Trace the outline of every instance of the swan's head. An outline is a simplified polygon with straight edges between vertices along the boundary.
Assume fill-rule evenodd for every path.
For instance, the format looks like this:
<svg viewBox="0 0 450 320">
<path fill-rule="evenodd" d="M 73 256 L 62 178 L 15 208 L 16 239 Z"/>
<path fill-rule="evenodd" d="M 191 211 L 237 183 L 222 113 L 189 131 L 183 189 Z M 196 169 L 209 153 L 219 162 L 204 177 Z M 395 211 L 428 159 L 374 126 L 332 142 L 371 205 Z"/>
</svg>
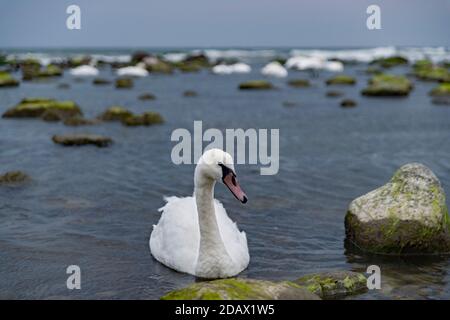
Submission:
<svg viewBox="0 0 450 320">
<path fill-rule="evenodd" d="M 243 203 L 247 202 L 247 197 L 239 185 L 237 180 L 232 157 L 229 153 L 219 149 L 211 149 L 204 152 L 204 153 L 199 160 L 195 172 L 196 183 L 200 183 L 202 179 L 211 179 L 217 181 L 222 181 L 237 199 Z"/>
</svg>

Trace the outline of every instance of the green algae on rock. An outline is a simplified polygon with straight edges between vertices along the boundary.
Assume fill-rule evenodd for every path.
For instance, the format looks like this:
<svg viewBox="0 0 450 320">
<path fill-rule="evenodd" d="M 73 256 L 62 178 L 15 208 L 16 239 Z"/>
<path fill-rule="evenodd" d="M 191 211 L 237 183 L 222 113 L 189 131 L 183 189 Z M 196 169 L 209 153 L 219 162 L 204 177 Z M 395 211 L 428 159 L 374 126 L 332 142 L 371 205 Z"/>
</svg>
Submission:
<svg viewBox="0 0 450 320">
<path fill-rule="evenodd" d="M 64 146 L 75 146 L 90 145 L 94 145 L 98 147 L 105 147 L 109 146 L 112 142 L 111 138 L 99 135 L 87 134 L 69 134 L 65 135 L 53 135 L 52 139 L 54 143 L 63 145 Z"/>
<path fill-rule="evenodd" d="M 107 79 L 103 78 L 96 78 L 94 79 L 93 79 L 92 83 L 95 85 L 107 85 L 111 84 L 111 81 Z"/>
<path fill-rule="evenodd" d="M 351 202 L 345 218 L 346 239 L 358 248 L 372 253 L 401 255 L 406 254 L 423 254 L 446 253 L 450 252 L 450 240 L 449 229 L 450 225 L 444 192 L 438 179 L 430 169 L 420 163 L 410 163 L 401 167 L 387 184 L 356 199 Z"/>
<path fill-rule="evenodd" d="M 93 125 L 98 123 L 98 120 L 95 120 L 87 119 L 81 116 L 75 116 L 73 117 L 68 118 L 64 121 L 64 125 L 69 126 L 78 126 L 89 125 Z"/>
<path fill-rule="evenodd" d="M 298 88 L 309 87 L 310 85 L 310 84 L 309 80 L 305 79 L 292 79 L 288 81 L 288 85 L 292 87 Z"/>
<path fill-rule="evenodd" d="M 443 83 L 432 89 L 429 94 L 432 96 L 450 96 L 450 82 L 446 83 Z"/>
<path fill-rule="evenodd" d="M 123 125 L 130 126 L 149 126 L 155 124 L 160 124 L 164 122 L 163 118 L 159 113 L 155 112 L 145 112 L 141 115 L 132 115 L 121 120 Z"/>
<path fill-rule="evenodd" d="M 98 117 L 99 120 L 108 121 L 121 121 L 128 117 L 132 116 L 133 114 L 132 112 L 123 107 L 119 106 L 111 106 L 101 114 Z"/>
<path fill-rule="evenodd" d="M 19 86 L 19 81 L 17 80 L 8 73 L 9 72 L 0 71 L 0 88 L 3 87 L 15 87 Z"/>
<path fill-rule="evenodd" d="M 310 291 L 316 294 L 323 299 L 336 299 L 351 295 L 359 294 L 367 291 L 367 279 L 363 274 L 349 271 L 336 271 L 334 272 L 326 272 L 306 275 L 294 281 L 293 282 L 303 287 L 305 287 Z"/>
<path fill-rule="evenodd" d="M 353 77 L 346 75 L 337 75 L 335 76 L 330 78 L 326 80 L 326 84 L 329 85 L 353 85 L 356 83 L 356 79 Z"/>
<path fill-rule="evenodd" d="M 263 80 L 251 80 L 249 81 L 244 82 L 240 84 L 239 85 L 239 89 L 242 90 L 267 90 L 272 89 L 275 87 L 269 81 Z"/>
<path fill-rule="evenodd" d="M 343 93 L 342 92 L 333 90 L 329 90 L 331 91 L 327 91 L 326 94 L 327 97 L 332 97 L 330 98 L 339 97 L 343 95 Z"/>
<path fill-rule="evenodd" d="M 30 179 L 30 177 L 25 173 L 21 171 L 10 171 L 3 174 L 0 174 L 0 185 L 8 185 L 20 183 L 24 182 Z"/>
<path fill-rule="evenodd" d="M 133 79 L 129 78 L 117 78 L 115 82 L 115 87 L 119 89 L 128 89 L 133 87 L 134 85 Z"/>
<path fill-rule="evenodd" d="M 434 65 L 431 61 L 427 60 L 419 60 L 414 64 L 413 69 L 413 73 L 419 80 L 428 81 L 446 82 L 450 82 L 450 73 L 447 67 Z"/>
<path fill-rule="evenodd" d="M 58 113 L 62 117 L 66 118 L 77 115 L 82 115 L 81 110 L 75 102 L 71 101 L 60 101 L 52 99 L 44 98 L 25 98 L 17 105 L 12 108 L 7 110 L 2 116 L 4 118 L 33 118 L 40 117 L 49 110 L 49 112 Z"/>
<path fill-rule="evenodd" d="M 378 65 L 382 67 L 383 68 L 390 68 L 401 65 L 406 65 L 410 62 L 405 57 L 399 56 L 393 56 L 391 57 L 381 58 L 373 60 L 370 64 L 373 65 Z"/>
<path fill-rule="evenodd" d="M 362 90 L 361 94 L 368 96 L 405 96 L 409 94 L 413 87 L 411 81 L 405 77 L 401 76 L 386 74 L 380 74 L 373 76 L 369 81 L 369 86 Z"/>
<path fill-rule="evenodd" d="M 319 300 L 320 298 L 315 294 L 293 282 L 286 281 L 280 282 L 276 282 L 261 280 L 234 278 L 224 279 L 209 281 L 195 283 L 185 288 L 172 291 L 160 298 L 163 300 Z"/>
</svg>

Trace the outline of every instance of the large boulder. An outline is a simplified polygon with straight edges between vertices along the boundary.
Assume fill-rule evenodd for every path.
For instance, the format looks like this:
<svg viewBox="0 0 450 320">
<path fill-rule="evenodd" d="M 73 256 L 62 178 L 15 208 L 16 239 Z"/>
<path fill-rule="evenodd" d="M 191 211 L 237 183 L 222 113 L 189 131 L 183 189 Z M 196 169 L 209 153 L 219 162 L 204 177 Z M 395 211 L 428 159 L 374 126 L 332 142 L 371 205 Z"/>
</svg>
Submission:
<svg viewBox="0 0 450 320">
<path fill-rule="evenodd" d="M 306 275 L 294 281 L 294 283 L 306 288 L 319 296 L 323 299 L 336 299 L 351 295 L 359 294 L 367 291 L 367 278 L 361 273 L 349 271 L 335 271 L 333 272 L 326 272 Z"/>
<path fill-rule="evenodd" d="M 374 65 L 378 65 L 384 68 L 389 68 L 401 65 L 407 65 L 408 63 L 408 59 L 404 57 L 400 56 L 390 56 L 392 57 L 381 58 L 373 60 L 370 64 Z"/>
<path fill-rule="evenodd" d="M 280 282 L 276 282 L 260 280 L 232 278 L 230 279 L 224 279 L 194 283 L 188 287 L 170 292 L 161 298 L 163 300 L 319 300 L 320 298 L 315 294 L 293 282 L 286 281 Z"/>
<path fill-rule="evenodd" d="M 4 118 L 32 118 L 41 117 L 45 114 L 52 117 L 56 114 L 61 118 L 67 118 L 78 115 L 82 115 L 81 109 L 79 107 L 75 102 L 71 101 L 60 101 L 52 99 L 44 98 L 25 98 L 18 104 L 12 108 L 7 110 L 2 116 Z"/>
<path fill-rule="evenodd" d="M 361 94 L 368 96 L 407 96 L 413 88 L 411 81 L 406 78 L 407 77 L 385 74 L 380 74 L 373 76 L 369 81 L 369 86 L 362 90 Z"/>
<path fill-rule="evenodd" d="M 450 82 L 446 83 L 444 83 L 440 84 L 436 87 L 431 90 L 429 94 L 432 96 L 450 96 Z"/>
<path fill-rule="evenodd" d="M 429 81 L 446 82 L 450 82 L 450 73 L 448 69 L 444 66 L 440 66 L 434 65 L 431 61 L 427 60 L 419 60 L 414 64 L 413 69 L 413 74 L 420 80 Z"/>
<path fill-rule="evenodd" d="M 350 243 L 363 250 L 375 253 L 386 254 L 414 254 L 450 252 L 449 219 L 444 192 L 438 179 L 430 169 L 420 163 L 411 163 L 403 166 L 398 170 L 387 184 L 356 199 L 351 202 L 345 219 L 346 238 Z"/>
</svg>

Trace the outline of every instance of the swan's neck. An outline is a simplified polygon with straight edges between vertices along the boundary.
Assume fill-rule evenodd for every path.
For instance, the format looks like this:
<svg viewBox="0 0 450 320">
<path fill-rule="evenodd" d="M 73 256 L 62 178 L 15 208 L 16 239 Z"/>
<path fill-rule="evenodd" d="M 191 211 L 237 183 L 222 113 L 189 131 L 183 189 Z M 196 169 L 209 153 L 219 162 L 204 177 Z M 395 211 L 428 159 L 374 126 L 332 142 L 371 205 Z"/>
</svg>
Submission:
<svg viewBox="0 0 450 320">
<path fill-rule="evenodd" d="M 200 240 L 199 255 L 197 261 L 197 267 L 199 273 L 205 276 L 212 271 L 217 272 L 221 272 L 217 268 L 221 268 L 224 262 L 229 262 L 230 258 L 227 252 L 220 234 L 220 232 L 216 217 L 214 206 L 214 191 L 215 181 L 211 179 L 203 179 L 197 183 L 194 190 L 198 214 L 200 234 Z"/>
</svg>

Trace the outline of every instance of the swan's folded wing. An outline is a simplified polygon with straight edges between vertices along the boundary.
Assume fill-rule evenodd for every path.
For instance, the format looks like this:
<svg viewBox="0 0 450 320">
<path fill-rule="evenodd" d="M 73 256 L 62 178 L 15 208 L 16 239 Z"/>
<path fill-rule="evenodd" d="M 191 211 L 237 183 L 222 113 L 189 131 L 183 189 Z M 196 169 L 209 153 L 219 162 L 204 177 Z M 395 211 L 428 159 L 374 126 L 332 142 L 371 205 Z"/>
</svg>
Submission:
<svg viewBox="0 0 450 320">
<path fill-rule="evenodd" d="M 155 226 L 150 239 L 150 249 L 153 256 L 162 263 L 180 272 L 195 273 L 195 264 L 197 260 L 199 243 L 199 237 L 198 218 L 194 199 L 191 197 L 177 198 L 179 197 L 169 197 L 165 198 L 167 204 L 158 210 L 162 212 L 159 223 Z"/>
</svg>

